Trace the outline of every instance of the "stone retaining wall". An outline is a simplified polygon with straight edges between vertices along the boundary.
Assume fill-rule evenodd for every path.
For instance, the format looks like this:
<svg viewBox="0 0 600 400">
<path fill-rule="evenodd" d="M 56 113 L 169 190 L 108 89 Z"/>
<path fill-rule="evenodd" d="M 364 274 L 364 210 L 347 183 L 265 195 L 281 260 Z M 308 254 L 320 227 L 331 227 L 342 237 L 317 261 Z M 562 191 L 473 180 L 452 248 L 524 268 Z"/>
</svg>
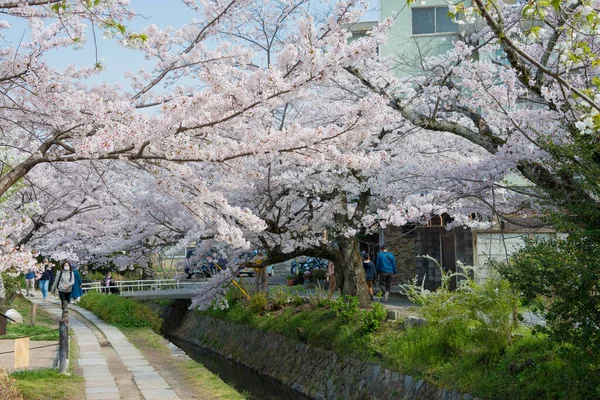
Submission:
<svg viewBox="0 0 600 400">
<path fill-rule="evenodd" d="M 313 399 L 402 399 L 469 400 L 473 399 L 470 395 L 434 386 L 430 384 L 382 367 L 323 349 L 313 347 L 277 334 L 263 332 L 242 325 L 198 315 L 186 310 L 187 303 L 181 302 L 175 306 L 161 309 L 161 316 L 165 322 L 163 326 L 166 334 L 209 350 L 242 364 L 257 372 L 283 384 Z"/>
</svg>

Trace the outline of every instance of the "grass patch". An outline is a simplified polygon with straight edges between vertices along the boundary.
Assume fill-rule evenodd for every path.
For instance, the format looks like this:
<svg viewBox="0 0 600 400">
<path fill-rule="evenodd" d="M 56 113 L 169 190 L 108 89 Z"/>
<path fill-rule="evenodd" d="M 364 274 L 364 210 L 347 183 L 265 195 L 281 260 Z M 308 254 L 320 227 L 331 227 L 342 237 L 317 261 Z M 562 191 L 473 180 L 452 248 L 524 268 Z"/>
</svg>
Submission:
<svg viewBox="0 0 600 400">
<path fill-rule="evenodd" d="M 238 393 L 233 387 L 222 381 L 219 377 L 208 370 L 202 364 L 192 360 L 182 361 L 178 360 L 177 362 L 173 363 L 171 368 L 177 369 L 177 376 L 183 379 L 199 398 L 205 398 L 229 400 L 243 399 L 247 398 L 242 394 Z M 129 328 L 121 330 L 126 336 L 138 349 L 144 353 L 149 348 L 163 357 L 172 357 L 171 352 L 165 345 L 163 341 L 163 337 L 147 328 Z M 148 353 L 144 355 L 148 358 Z"/>
<path fill-rule="evenodd" d="M 44 400 L 48 399 L 65 400 L 77 400 L 81 399 L 84 392 L 84 381 L 83 377 L 72 375 L 61 375 L 56 369 L 46 369 L 42 370 L 33 370 L 16 372 L 10 375 L 15 379 L 17 386 L 26 400 Z"/>
<path fill-rule="evenodd" d="M 7 334 L 3 336 L 0 336 L 0 339 L 14 339 L 29 336 L 31 341 L 48 341 L 59 340 L 58 326 L 52 327 L 41 325 L 37 325 L 30 327 L 28 323 L 12 323 L 7 325 Z"/>
<path fill-rule="evenodd" d="M 33 305 L 30 301 L 25 298 L 21 296 L 17 296 L 13 299 L 12 299 L 8 306 L 3 306 L 3 312 L 10 308 L 12 308 L 16 310 L 22 315 L 24 323 L 29 323 L 31 319 L 31 314 Z M 36 307 L 36 314 L 35 325 L 54 326 L 58 327 L 58 319 L 51 314 L 42 307 Z"/>
<path fill-rule="evenodd" d="M 51 314 L 42 307 L 36 307 L 36 312 L 35 325 L 32 327 L 29 326 L 33 305 L 30 301 L 21 296 L 17 296 L 11 301 L 9 306 L 5 306 L 4 309 L 12 308 L 18 311 L 23 317 L 23 323 L 7 323 L 7 334 L 4 336 L 0 336 L 0 339 L 12 339 L 29 336 L 31 341 L 41 341 L 58 340 L 58 320 Z"/>
<path fill-rule="evenodd" d="M 154 310 L 147 305 L 132 299 L 114 295 L 107 295 L 96 293 L 89 293 L 81 298 L 80 305 L 89 310 L 108 323 L 116 326 L 120 328 L 132 328 L 147 327 L 159 332 L 162 321 Z"/>
</svg>

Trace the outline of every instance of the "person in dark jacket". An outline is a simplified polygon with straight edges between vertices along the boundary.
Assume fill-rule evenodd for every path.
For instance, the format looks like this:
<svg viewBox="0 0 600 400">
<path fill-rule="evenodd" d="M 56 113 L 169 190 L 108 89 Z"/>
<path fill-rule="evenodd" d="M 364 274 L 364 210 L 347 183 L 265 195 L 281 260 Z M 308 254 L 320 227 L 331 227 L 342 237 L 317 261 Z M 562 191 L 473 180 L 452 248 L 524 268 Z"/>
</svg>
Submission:
<svg viewBox="0 0 600 400">
<path fill-rule="evenodd" d="M 396 262 L 394 256 L 389 252 L 387 250 L 385 246 L 381 246 L 380 251 L 378 254 L 376 261 L 376 267 L 379 274 L 379 284 L 380 288 L 384 294 L 385 301 L 388 301 L 392 278 L 396 275 L 397 271 L 396 266 Z"/>
<path fill-rule="evenodd" d="M 371 260 L 369 255 L 365 253 L 363 257 L 363 266 L 365 271 L 365 275 L 367 284 L 367 288 L 372 302 L 373 298 L 373 282 L 377 274 L 375 264 Z"/>
<path fill-rule="evenodd" d="M 80 298 L 83 294 L 82 287 L 82 278 L 78 270 L 79 269 L 76 265 L 75 267 L 74 265 L 73 270 L 75 281 L 71 294 L 71 302 L 76 304 L 78 303 Z"/>
<path fill-rule="evenodd" d="M 39 280 L 39 287 L 43 297 L 43 301 L 47 299 L 48 289 L 51 282 L 53 278 L 51 269 L 51 265 L 49 264 L 48 259 L 44 259 L 43 264 L 43 271 L 41 276 Z"/>
<path fill-rule="evenodd" d="M 112 277 L 111 273 L 109 271 L 106 276 L 104 278 L 101 283 L 101 286 L 103 286 L 103 292 L 106 294 L 119 294 L 119 289 L 116 285 L 116 283 Z"/>
</svg>

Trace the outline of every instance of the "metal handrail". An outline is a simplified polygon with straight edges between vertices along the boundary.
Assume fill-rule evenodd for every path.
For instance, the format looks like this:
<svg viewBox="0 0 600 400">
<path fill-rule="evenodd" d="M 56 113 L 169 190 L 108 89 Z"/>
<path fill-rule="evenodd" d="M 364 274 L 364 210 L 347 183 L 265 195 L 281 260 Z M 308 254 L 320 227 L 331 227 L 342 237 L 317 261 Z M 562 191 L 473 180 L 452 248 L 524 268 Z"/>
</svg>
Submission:
<svg viewBox="0 0 600 400">
<path fill-rule="evenodd" d="M 155 291 L 157 290 L 178 289 L 182 289 L 186 287 L 205 285 L 205 281 L 197 282 L 183 282 L 177 279 L 157 279 L 155 280 L 145 280 L 123 281 L 115 281 L 115 285 L 119 290 L 121 292 L 125 291 L 127 292 L 147 290 Z M 108 287 L 102 285 L 102 282 L 94 282 L 90 283 L 82 283 L 82 289 L 93 290 L 99 292 Z"/>
</svg>

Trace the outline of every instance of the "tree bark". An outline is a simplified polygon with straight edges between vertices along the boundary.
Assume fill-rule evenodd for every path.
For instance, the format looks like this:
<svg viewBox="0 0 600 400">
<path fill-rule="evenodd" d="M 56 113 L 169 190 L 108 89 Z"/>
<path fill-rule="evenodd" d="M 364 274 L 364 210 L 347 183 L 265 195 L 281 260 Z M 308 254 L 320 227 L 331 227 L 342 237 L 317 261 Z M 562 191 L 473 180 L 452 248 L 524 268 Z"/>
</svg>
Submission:
<svg viewBox="0 0 600 400">
<path fill-rule="evenodd" d="M 265 294 L 266 295 L 268 291 L 268 279 L 267 268 L 265 267 L 263 267 L 260 272 L 261 277 L 262 281 L 261 292 Z"/>
<path fill-rule="evenodd" d="M 359 241 L 354 237 L 350 238 L 339 238 L 337 241 L 340 251 L 338 260 L 334 260 L 335 268 L 335 274 L 338 287 L 342 290 L 342 295 L 350 295 L 358 297 L 360 308 L 369 308 L 371 305 L 370 297 L 368 293 L 365 274 L 359 249 Z"/>
<path fill-rule="evenodd" d="M 149 265 L 141 267 L 142 271 L 142 280 L 153 280 L 155 277 L 155 272 L 151 265 L 149 263 Z"/>
<path fill-rule="evenodd" d="M 30 156 L 25 160 L 16 166 L 7 173 L 0 178 L 0 198 L 17 182 L 22 178 L 38 164 L 46 161 L 37 153 Z"/>
</svg>

